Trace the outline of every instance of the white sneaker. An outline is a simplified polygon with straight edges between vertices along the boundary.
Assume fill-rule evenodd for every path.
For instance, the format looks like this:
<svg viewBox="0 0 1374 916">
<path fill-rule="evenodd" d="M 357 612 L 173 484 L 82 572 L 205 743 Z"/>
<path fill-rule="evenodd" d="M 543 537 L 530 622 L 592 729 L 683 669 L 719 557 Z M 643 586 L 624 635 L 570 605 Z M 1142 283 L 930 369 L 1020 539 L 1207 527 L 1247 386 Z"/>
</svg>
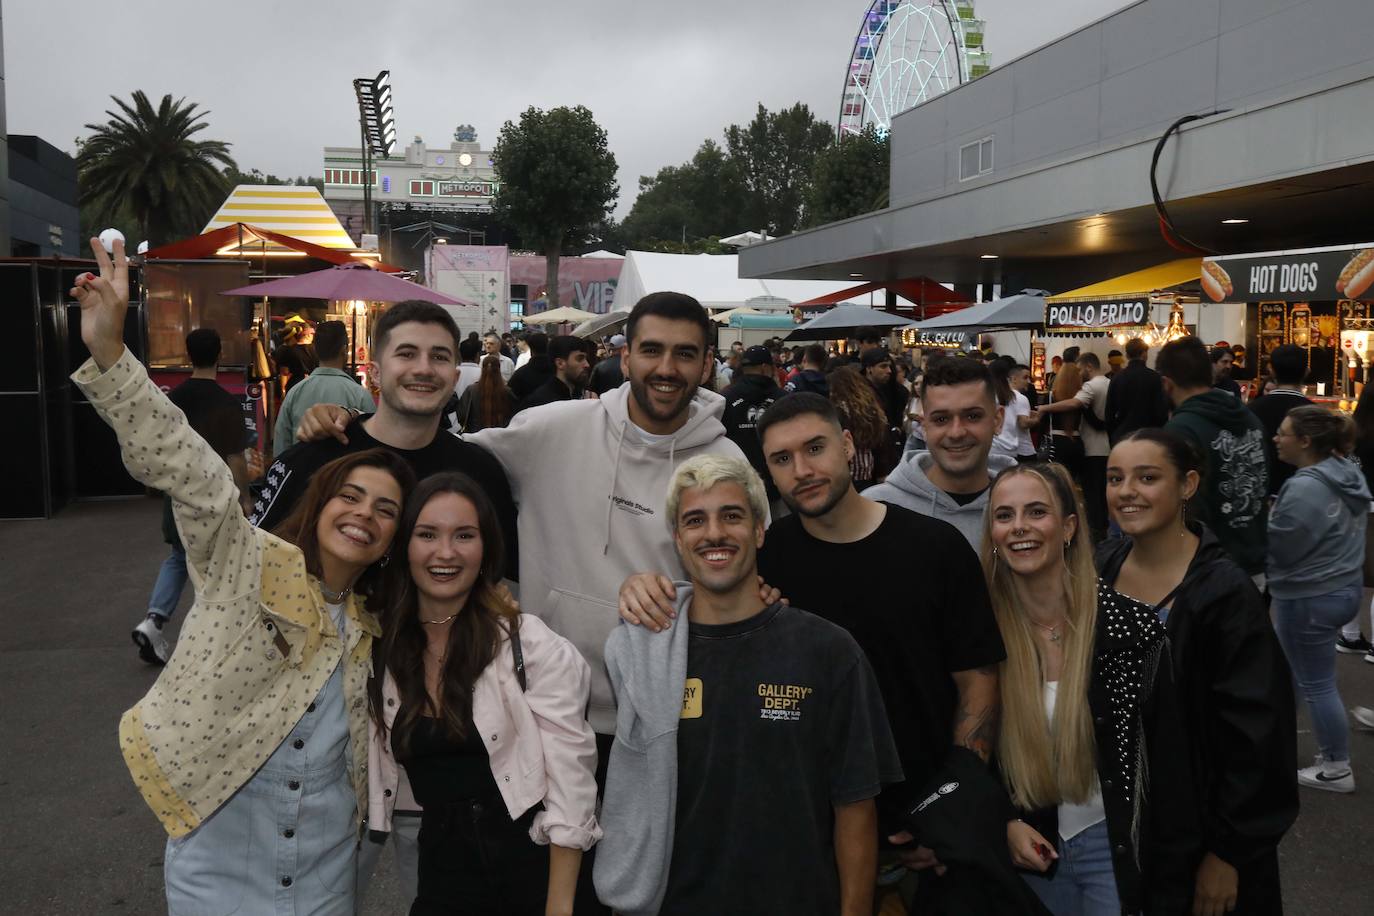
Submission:
<svg viewBox="0 0 1374 916">
<path fill-rule="evenodd" d="M 1348 761 L 1340 762 L 1325 761 L 1322 755 L 1317 755 L 1313 766 L 1300 769 L 1297 774 L 1299 785 L 1322 790 L 1341 793 L 1353 793 L 1355 789 L 1355 781 Z"/>
<path fill-rule="evenodd" d="M 1365 730 L 1374 730 L 1374 710 L 1367 707 L 1358 706 L 1350 709 L 1350 713 L 1352 717 L 1356 722 L 1357 726 Z"/>
<path fill-rule="evenodd" d="M 165 665 L 170 655 L 169 645 L 162 633 L 161 622 L 155 615 L 149 614 L 132 631 L 132 639 L 138 647 L 140 658 L 146 663 L 158 666 Z"/>
</svg>

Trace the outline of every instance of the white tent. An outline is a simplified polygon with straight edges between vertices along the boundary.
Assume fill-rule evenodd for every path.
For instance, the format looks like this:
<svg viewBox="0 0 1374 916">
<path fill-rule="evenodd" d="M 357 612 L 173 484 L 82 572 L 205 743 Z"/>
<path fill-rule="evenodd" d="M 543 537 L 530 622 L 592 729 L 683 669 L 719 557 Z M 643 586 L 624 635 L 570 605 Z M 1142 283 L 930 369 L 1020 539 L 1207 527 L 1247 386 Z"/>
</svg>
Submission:
<svg viewBox="0 0 1374 916">
<path fill-rule="evenodd" d="M 581 255 L 580 257 L 587 258 L 624 260 L 625 256 L 620 254 L 603 249 Z"/>
<path fill-rule="evenodd" d="M 773 297 L 785 299 L 794 304 L 850 287 L 853 281 L 743 279 L 738 276 L 738 255 L 680 255 L 631 250 L 627 252 L 616 290 L 612 311 L 628 311 L 647 293 L 657 291 L 675 291 L 692 295 L 708 310 L 740 308 L 756 297 Z M 855 304 L 869 304 L 868 296 L 855 300 Z"/>
</svg>

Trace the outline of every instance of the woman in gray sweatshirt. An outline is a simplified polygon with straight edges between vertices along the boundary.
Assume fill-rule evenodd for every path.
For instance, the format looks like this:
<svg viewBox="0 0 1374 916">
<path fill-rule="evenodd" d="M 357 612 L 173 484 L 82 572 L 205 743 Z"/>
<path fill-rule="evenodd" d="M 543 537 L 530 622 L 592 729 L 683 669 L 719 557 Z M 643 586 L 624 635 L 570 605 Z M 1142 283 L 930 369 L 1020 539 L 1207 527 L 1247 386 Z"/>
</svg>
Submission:
<svg viewBox="0 0 1374 916">
<path fill-rule="evenodd" d="M 1335 667 L 1336 641 L 1342 627 L 1357 615 L 1361 598 L 1365 535 L 1371 495 L 1359 467 L 1346 457 L 1353 446 L 1354 426 L 1348 417 L 1319 406 L 1303 406 L 1292 409 L 1283 420 L 1274 439 L 1279 459 L 1299 469 L 1283 486 L 1268 519 L 1267 577 L 1273 600 L 1276 631 L 1311 713 L 1320 752 L 1313 766 L 1297 771 L 1300 785 L 1337 792 L 1354 792 L 1354 778 L 1350 767 L 1349 734 L 1344 707 L 1337 688 Z"/>
</svg>

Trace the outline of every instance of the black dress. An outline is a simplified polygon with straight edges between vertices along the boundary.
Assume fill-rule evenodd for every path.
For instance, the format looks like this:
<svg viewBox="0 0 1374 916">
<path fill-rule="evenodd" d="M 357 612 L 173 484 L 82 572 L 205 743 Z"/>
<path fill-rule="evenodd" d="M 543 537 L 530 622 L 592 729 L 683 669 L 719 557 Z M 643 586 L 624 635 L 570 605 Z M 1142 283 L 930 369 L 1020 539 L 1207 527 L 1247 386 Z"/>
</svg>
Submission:
<svg viewBox="0 0 1374 916">
<path fill-rule="evenodd" d="M 419 840 L 418 895 L 410 910 L 411 916 L 466 916 L 471 913 L 498 916 L 542 916 L 546 905 L 549 859 L 548 847 L 535 844 L 528 832 L 539 805 L 512 820 L 498 789 L 481 736 L 470 726 L 464 739 L 449 738 L 438 719 L 422 716 L 413 730 L 404 764 L 416 799 L 423 808 Z"/>
</svg>

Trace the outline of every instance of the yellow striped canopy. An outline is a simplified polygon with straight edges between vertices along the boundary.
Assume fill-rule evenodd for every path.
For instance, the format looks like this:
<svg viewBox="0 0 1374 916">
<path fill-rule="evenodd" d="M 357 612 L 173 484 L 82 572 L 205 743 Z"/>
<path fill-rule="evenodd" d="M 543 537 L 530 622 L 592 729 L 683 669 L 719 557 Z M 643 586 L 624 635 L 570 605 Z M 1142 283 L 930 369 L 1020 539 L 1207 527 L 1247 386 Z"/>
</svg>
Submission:
<svg viewBox="0 0 1374 916">
<path fill-rule="evenodd" d="M 203 230 L 202 235 L 237 223 L 252 225 L 328 248 L 353 250 L 357 247 L 316 188 L 309 186 L 282 186 L 238 185 L 231 193 Z"/>
</svg>

